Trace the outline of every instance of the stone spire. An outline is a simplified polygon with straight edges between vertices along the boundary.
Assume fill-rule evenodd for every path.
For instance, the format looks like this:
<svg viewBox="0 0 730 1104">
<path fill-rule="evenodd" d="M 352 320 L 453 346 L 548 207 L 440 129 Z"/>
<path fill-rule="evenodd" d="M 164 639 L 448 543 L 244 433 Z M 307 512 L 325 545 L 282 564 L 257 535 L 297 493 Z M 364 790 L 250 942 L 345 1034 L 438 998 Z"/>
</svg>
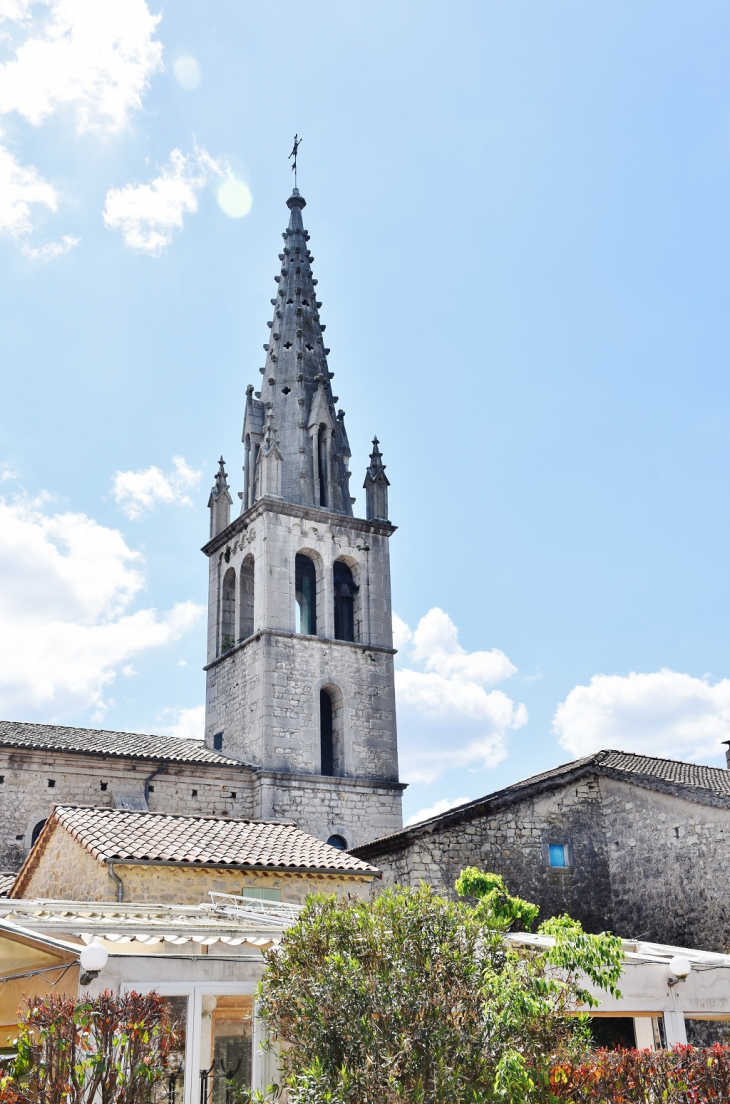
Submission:
<svg viewBox="0 0 730 1104">
<path fill-rule="evenodd" d="M 378 437 L 373 437 L 373 450 L 370 456 L 370 464 L 366 472 L 366 477 L 363 486 L 366 492 L 366 520 L 388 520 L 388 491 L 389 481 L 385 473 L 385 468 L 379 448 Z"/>
<path fill-rule="evenodd" d="M 350 451 L 344 426 L 344 411 L 336 413 L 331 381 L 334 375 L 328 368 L 329 349 L 325 347 L 319 312 L 322 304 L 317 300 L 312 269 L 313 257 L 308 248 L 309 233 L 303 228 L 302 211 L 306 203 L 296 187 L 287 202 L 291 214 L 284 239 L 280 273 L 276 277 L 277 295 L 272 301 L 274 313 L 269 340 L 263 347 L 266 355 L 260 392 L 248 387 L 243 434 L 246 460 L 242 506 L 244 512 L 259 495 L 258 465 L 263 454 L 266 416 L 277 426 L 276 443 L 281 459 L 281 497 L 288 502 L 317 507 L 352 517 L 348 466 Z"/>
<path fill-rule="evenodd" d="M 221 455 L 218 470 L 215 477 L 215 481 L 210 494 L 208 504 L 210 511 L 210 536 L 214 537 L 229 525 L 232 500 L 225 470 L 225 461 Z"/>
</svg>

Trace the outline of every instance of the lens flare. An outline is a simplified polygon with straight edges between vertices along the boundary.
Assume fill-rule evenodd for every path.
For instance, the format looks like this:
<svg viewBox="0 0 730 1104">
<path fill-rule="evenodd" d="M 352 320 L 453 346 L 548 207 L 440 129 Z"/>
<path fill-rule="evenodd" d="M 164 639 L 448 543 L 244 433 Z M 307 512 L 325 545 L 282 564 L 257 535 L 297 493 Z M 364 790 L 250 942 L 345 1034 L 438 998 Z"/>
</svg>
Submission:
<svg viewBox="0 0 730 1104">
<path fill-rule="evenodd" d="M 196 58 L 190 55 L 186 55 L 178 58 L 174 63 L 173 70 L 175 78 L 182 88 L 188 90 L 194 90 L 200 85 L 202 77 L 200 65 Z"/>
<path fill-rule="evenodd" d="M 244 182 L 231 176 L 220 185 L 217 194 L 218 203 L 223 211 L 231 218 L 240 218 L 245 216 L 250 212 L 252 204 L 252 196 L 249 188 Z"/>
</svg>

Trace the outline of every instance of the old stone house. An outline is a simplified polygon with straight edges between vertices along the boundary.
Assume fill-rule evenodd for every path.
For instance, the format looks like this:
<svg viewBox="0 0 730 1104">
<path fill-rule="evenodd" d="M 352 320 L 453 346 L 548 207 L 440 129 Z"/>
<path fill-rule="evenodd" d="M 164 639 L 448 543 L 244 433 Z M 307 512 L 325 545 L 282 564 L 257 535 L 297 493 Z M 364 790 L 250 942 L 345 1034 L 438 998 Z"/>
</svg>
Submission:
<svg viewBox="0 0 730 1104">
<path fill-rule="evenodd" d="M 9 899 L 33 898 L 93 902 L 144 902 L 197 905 L 209 898 L 210 892 L 302 904 L 311 892 L 365 895 L 380 872 L 365 861 L 304 833 L 292 824 L 191 816 L 78 806 L 55 806 L 8 894 Z"/>
<path fill-rule="evenodd" d="M 511 890 L 539 904 L 543 916 L 567 912 L 593 931 L 608 929 L 650 941 L 724 951 L 730 946 L 730 770 L 609 750 L 560 766 L 353 850 L 354 854 L 381 868 L 384 884 L 417 884 L 421 879 L 451 894 L 461 868 L 473 865 L 502 874 Z"/>
</svg>

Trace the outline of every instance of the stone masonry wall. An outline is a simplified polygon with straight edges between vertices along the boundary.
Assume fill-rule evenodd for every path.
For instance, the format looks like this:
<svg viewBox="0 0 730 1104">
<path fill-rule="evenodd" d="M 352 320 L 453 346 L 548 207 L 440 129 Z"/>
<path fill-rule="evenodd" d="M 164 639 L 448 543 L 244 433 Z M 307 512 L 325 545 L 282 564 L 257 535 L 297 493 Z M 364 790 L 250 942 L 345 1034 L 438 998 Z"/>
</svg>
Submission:
<svg viewBox="0 0 730 1104">
<path fill-rule="evenodd" d="M 114 872 L 122 879 L 126 903 L 161 903 L 195 905 L 209 901 L 209 891 L 245 895 L 247 890 L 265 888 L 280 889 L 282 901 L 303 904 L 309 893 L 334 893 L 367 896 L 371 879 L 360 876 L 291 874 L 274 872 L 250 872 L 221 868 L 151 865 L 129 865 L 114 863 Z M 98 861 L 66 831 L 56 826 L 45 841 L 36 863 L 18 895 L 26 899 L 45 898 L 82 901 L 117 901 L 117 885 L 109 875 L 108 866 Z"/>
<path fill-rule="evenodd" d="M 113 807 L 126 795 L 138 798 L 144 797 L 145 781 L 160 764 L 90 755 L 57 753 L 45 750 L 16 750 L 0 749 L 0 870 L 18 870 L 29 851 L 34 827 L 47 818 L 53 804 L 74 804 Z M 253 773 L 249 770 L 205 764 L 171 764 L 150 782 L 149 807 L 151 811 L 196 815 L 209 815 L 252 818 L 257 815 L 254 809 Z"/>
<path fill-rule="evenodd" d="M 370 854 L 365 848 L 364 857 L 383 871 L 382 884 L 417 884 L 421 879 L 454 897 L 454 884 L 461 870 L 470 864 L 503 875 L 510 891 L 539 904 L 541 918 L 566 911 L 581 921 L 588 930 L 599 931 L 611 926 L 608 861 L 602 825 L 599 786 L 596 777 L 588 777 L 559 791 L 508 803 L 482 816 L 457 821 L 451 825 L 427 828 L 407 845 L 386 853 Z M 551 868 L 545 858 L 548 843 L 565 843 L 572 849 L 573 863 L 568 869 Z"/>
<path fill-rule="evenodd" d="M 730 808 L 710 805 L 603 776 L 600 781 L 616 931 L 646 940 L 727 953 L 730 943 L 730 897 L 726 889 L 730 881 Z"/>
<path fill-rule="evenodd" d="M 403 787 L 399 785 L 390 786 L 345 778 L 263 772 L 258 775 L 260 801 L 259 812 L 260 819 L 276 819 L 293 820 L 299 828 L 321 839 L 327 840 L 331 835 L 338 835 L 346 841 L 348 848 L 366 843 L 372 838 L 398 831 L 402 825 L 401 795 Z"/>
</svg>

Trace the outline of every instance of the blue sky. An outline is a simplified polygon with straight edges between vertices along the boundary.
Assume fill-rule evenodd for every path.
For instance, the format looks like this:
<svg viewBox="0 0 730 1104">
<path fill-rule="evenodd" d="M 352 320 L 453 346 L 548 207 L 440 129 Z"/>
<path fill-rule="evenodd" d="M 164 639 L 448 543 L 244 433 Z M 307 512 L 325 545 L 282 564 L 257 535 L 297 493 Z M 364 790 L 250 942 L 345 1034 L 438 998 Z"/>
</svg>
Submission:
<svg viewBox="0 0 730 1104">
<path fill-rule="evenodd" d="M 203 696 L 206 499 L 220 452 L 237 478 L 245 385 L 258 379 L 291 180 L 287 158 L 295 130 L 302 136 L 300 181 L 337 391 L 347 415 L 355 473 L 364 472 L 372 433 L 380 438 L 391 482 L 394 607 L 400 619 L 399 700 L 406 815 L 490 790 L 598 747 L 615 746 L 722 765 L 721 739 L 730 738 L 728 264 L 730 137 L 730 10 L 725 3 L 413 2 L 184 2 L 160 8 L 153 0 L 0 0 L 0 479 L 0 713 L 5 717 L 148 731 L 195 732 Z"/>
</svg>

